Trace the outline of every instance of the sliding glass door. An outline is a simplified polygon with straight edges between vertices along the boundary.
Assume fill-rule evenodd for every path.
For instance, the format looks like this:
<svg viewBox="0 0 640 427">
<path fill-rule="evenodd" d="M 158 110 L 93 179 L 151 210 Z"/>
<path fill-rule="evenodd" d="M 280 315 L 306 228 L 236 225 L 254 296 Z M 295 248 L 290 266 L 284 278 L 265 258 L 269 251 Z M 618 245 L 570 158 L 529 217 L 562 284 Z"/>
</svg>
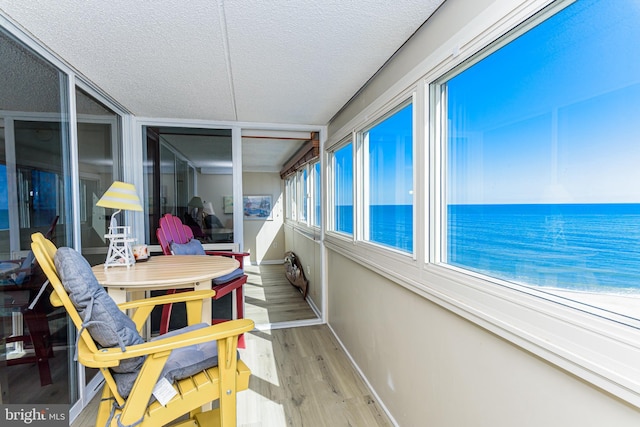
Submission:
<svg viewBox="0 0 640 427">
<path fill-rule="evenodd" d="M 117 114 L 81 89 L 76 89 L 79 181 L 80 217 L 80 229 L 82 252 L 85 258 L 93 265 L 103 263 L 107 254 L 108 242 L 105 237 L 112 210 L 96 206 L 96 203 L 117 177 L 121 175 L 121 160 L 118 153 L 122 151 L 119 146 L 121 139 L 121 127 L 120 118 Z"/>
<path fill-rule="evenodd" d="M 214 129 L 167 127 L 145 127 L 146 150 L 145 155 L 145 192 L 147 200 L 148 222 L 148 241 L 157 245 L 156 231 L 160 217 L 167 213 L 180 217 L 183 223 L 198 228 L 197 236 L 204 243 L 234 243 L 232 207 L 224 205 L 225 197 L 230 200 L 233 193 L 232 174 L 232 141 L 230 129 Z M 197 205 L 192 202 L 197 199 L 200 201 Z"/>
<path fill-rule="evenodd" d="M 105 240 L 111 210 L 96 207 L 97 201 L 114 180 L 122 179 L 122 116 L 87 91 L 83 83 L 70 88 L 75 80 L 71 76 L 44 59 L 20 40 L 0 27 L 0 149 L 0 302 L 0 403 L 31 404 L 69 404 L 73 415 L 91 398 L 99 380 L 96 370 L 80 370 L 74 360 L 75 328 L 69 321 L 64 310 L 52 307 L 48 298 L 50 288 L 43 286 L 46 279 L 30 252 L 31 234 L 41 231 L 58 246 L 77 247 L 92 266 L 104 262 L 108 244 Z M 70 111 L 71 105 L 76 105 L 76 111 Z"/>
<path fill-rule="evenodd" d="M 45 281 L 41 271 L 30 255 L 31 233 L 41 232 L 54 240 L 57 245 L 70 245 L 72 241 L 71 212 L 71 164 L 67 97 L 68 80 L 66 75 L 48 63 L 0 28 L 0 109 L 0 237 L 0 330 L 2 334 L 0 352 L 0 384 L 2 403 L 46 403 L 71 404 L 78 399 L 78 391 L 72 352 L 73 336 L 65 313 L 49 305 L 47 290 L 41 295 L 40 290 Z"/>
</svg>

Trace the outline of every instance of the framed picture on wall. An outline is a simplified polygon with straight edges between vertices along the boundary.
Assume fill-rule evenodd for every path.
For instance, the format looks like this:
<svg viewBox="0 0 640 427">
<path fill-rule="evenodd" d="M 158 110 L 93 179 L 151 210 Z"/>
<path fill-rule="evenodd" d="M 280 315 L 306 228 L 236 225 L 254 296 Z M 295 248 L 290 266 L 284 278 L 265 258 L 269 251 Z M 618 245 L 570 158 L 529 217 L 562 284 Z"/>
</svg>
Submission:
<svg viewBox="0 0 640 427">
<path fill-rule="evenodd" d="M 233 197 L 231 196 L 223 196 L 223 212 L 226 214 L 232 214 L 233 212 Z"/>
<path fill-rule="evenodd" d="M 243 215 L 245 220 L 272 220 L 272 199 L 271 195 L 245 195 L 243 198 Z"/>
</svg>

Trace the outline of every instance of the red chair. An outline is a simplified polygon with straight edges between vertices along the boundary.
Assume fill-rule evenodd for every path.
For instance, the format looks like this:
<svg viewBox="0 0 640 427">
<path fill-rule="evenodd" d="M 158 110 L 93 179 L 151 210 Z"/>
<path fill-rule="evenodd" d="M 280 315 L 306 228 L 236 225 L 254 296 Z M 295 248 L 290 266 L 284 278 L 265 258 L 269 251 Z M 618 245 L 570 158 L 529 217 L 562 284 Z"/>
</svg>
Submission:
<svg viewBox="0 0 640 427">
<path fill-rule="evenodd" d="M 0 293 L 3 298 L 0 308 L 9 312 L 20 312 L 27 327 L 27 333 L 23 328 L 19 317 L 12 321 L 12 335 L 0 337 L 6 343 L 20 343 L 21 348 L 30 343 L 33 349 L 33 354 L 25 352 L 24 356 L 13 358 L 6 358 L 6 365 L 11 366 L 23 364 L 36 364 L 40 375 L 40 382 L 42 386 L 52 384 L 52 377 L 48 358 L 54 358 L 53 341 L 49 325 L 49 321 L 60 317 L 61 313 L 50 305 L 45 291 L 46 277 L 37 263 L 34 255 L 31 250 L 26 257 L 21 260 L 14 260 L 0 261 Z M 59 217 L 55 215 L 46 234 L 46 238 L 52 240 L 55 236 L 55 230 Z M 13 334 L 14 327 L 21 333 Z"/>
<path fill-rule="evenodd" d="M 178 244 L 185 244 L 195 237 L 191 228 L 183 224 L 180 218 L 167 213 L 160 219 L 158 228 L 156 234 L 164 255 L 172 255 L 171 246 L 172 241 Z M 216 284 L 212 283 L 212 288 L 216 293 L 213 299 L 217 300 L 236 290 L 236 311 L 238 319 L 244 318 L 244 309 L 243 286 L 247 281 L 248 276 L 245 274 L 233 274 L 230 276 L 237 276 L 227 282 Z M 161 335 L 168 332 L 172 306 L 170 303 L 163 306 L 159 331 Z M 206 255 L 214 255 L 232 257 L 239 261 L 239 269 L 243 269 L 243 263 L 244 257 L 249 255 L 249 253 L 240 253 L 225 251 L 205 251 Z M 213 318 L 211 323 L 219 323 L 228 319 L 217 319 Z M 239 347 L 244 348 L 244 341 L 242 335 L 239 341 Z M 168 290 L 168 294 L 175 293 L 177 290 Z"/>
</svg>

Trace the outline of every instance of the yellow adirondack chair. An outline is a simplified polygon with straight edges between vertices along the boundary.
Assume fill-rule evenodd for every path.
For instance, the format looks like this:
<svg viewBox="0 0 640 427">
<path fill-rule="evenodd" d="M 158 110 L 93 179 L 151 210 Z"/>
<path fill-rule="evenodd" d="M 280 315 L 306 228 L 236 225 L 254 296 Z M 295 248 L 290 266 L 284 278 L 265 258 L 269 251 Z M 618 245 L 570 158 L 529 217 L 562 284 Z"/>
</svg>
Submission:
<svg viewBox="0 0 640 427">
<path fill-rule="evenodd" d="M 94 340 L 80 313 L 73 303 L 61 280 L 65 273 L 56 269 L 55 259 L 58 248 L 39 232 L 32 236 L 32 248 L 37 260 L 54 288 L 50 298 L 53 306 L 64 306 L 80 334 L 77 343 L 77 358 L 82 365 L 100 370 L 106 378 L 95 426 L 115 427 L 119 425 L 146 427 L 172 425 L 177 427 L 216 426 L 228 427 L 236 425 L 236 392 L 247 389 L 251 370 L 237 356 L 238 335 L 253 329 L 255 323 L 248 319 L 240 319 L 169 336 L 163 335 L 151 341 L 122 347 L 101 348 Z M 177 394 L 164 406 L 152 397 L 152 393 L 173 350 L 216 340 L 219 361 L 216 366 L 206 368 L 185 378 L 175 380 L 171 386 Z M 190 326 L 200 321 L 203 302 L 209 303 L 213 291 L 205 290 L 168 295 L 120 304 L 118 309 L 134 311 L 131 318 L 139 334 L 154 306 L 166 303 L 186 302 Z M 120 393 L 113 369 L 141 356 L 144 358 L 130 391 L 126 397 Z M 213 410 L 202 412 L 201 407 L 219 399 L 219 407 Z"/>
</svg>

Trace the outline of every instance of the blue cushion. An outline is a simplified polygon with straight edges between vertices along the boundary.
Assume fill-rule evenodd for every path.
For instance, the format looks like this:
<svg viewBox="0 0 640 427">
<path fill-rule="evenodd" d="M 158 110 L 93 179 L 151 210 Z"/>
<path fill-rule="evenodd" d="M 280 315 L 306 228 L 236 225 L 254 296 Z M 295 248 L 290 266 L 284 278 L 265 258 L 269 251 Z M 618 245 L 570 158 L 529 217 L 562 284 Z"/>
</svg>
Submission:
<svg viewBox="0 0 640 427">
<path fill-rule="evenodd" d="M 182 379 L 195 374 L 207 368 L 218 365 L 217 341 L 215 340 L 184 347 L 173 349 L 161 373 L 160 378 L 165 378 L 170 382 Z M 207 327 L 210 326 L 205 323 L 200 323 L 166 333 L 153 339 L 154 341 Z"/>
<path fill-rule="evenodd" d="M 89 264 L 81 254 L 72 248 L 62 247 L 56 253 L 54 260 L 57 271 L 65 289 L 92 337 L 100 346 L 105 348 L 134 345 L 145 342 L 136 329 L 135 323 L 125 314 L 121 311 L 113 300 L 98 282 Z M 121 373 L 128 372 L 137 372 L 145 361 L 143 356 L 124 360 L 116 367 L 111 368 L 113 372 Z"/>
<path fill-rule="evenodd" d="M 17 261 L 13 262 L 8 261 L 0 263 L 0 281 L 0 285 L 9 284 L 21 286 L 25 281 L 29 279 L 31 275 L 35 257 L 34 253 L 31 250 L 28 255 L 23 260 L 21 264 L 18 264 Z"/>
<path fill-rule="evenodd" d="M 217 341 L 209 341 L 204 343 L 173 349 L 160 375 L 159 379 L 166 378 L 170 383 L 196 374 L 207 368 L 216 366 L 218 362 Z M 114 373 L 114 378 L 116 381 L 118 392 L 124 397 L 128 396 L 137 378 L 137 372 L 135 373 Z M 168 332 L 152 339 L 152 341 L 166 338 L 207 327 L 207 323 L 201 323 Z"/>
<path fill-rule="evenodd" d="M 12 273 L 19 268 L 18 264 L 14 262 L 2 262 L 0 265 L 0 285 L 11 284 L 13 285 L 15 283 L 12 277 Z"/>
<path fill-rule="evenodd" d="M 205 251 L 200 242 L 196 239 L 191 239 L 188 243 L 180 244 L 173 242 L 170 243 L 170 248 L 173 255 L 205 255 Z"/>
<path fill-rule="evenodd" d="M 24 280 L 29 279 L 31 273 L 31 269 L 35 260 L 35 256 L 33 252 L 34 251 L 30 251 L 26 258 L 23 261 L 20 267 L 20 272 L 16 276 L 14 280 L 17 285 L 21 285 L 26 281 Z"/>
<path fill-rule="evenodd" d="M 228 274 L 215 278 L 212 281 L 213 285 L 219 285 L 224 284 L 240 277 L 245 274 L 244 273 L 243 269 L 239 268 Z"/>
<path fill-rule="evenodd" d="M 216 228 L 224 228 L 223 224 L 217 216 L 211 214 L 204 217 L 205 224 L 205 228 L 211 229 Z"/>
</svg>

